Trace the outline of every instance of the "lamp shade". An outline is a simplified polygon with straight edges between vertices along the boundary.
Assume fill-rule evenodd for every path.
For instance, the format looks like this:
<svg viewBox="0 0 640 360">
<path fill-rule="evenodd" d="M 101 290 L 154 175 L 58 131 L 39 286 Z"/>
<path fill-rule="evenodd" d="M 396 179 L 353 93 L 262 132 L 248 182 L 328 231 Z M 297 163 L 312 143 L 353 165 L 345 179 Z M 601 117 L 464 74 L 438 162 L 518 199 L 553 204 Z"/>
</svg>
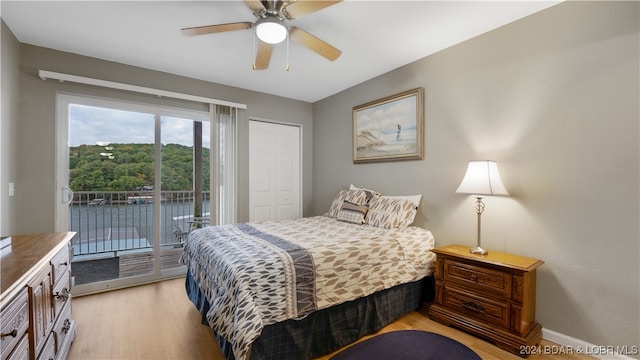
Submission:
<svg viewBox="0 0 640 360">
<path fill-rule="evenodd" d="M 287 29 L 283 22 L 277 18 L 272 16 L 269 16 L 264 18 L 259 19 L 255 24 L 257 37 L 262 41 L 269 44 L 277 44 L 285 40 L 287 33 Z"/>
<path fill-rule="evenodd" d="M 457 189 L 456 193 L 483 195 L 509 195 L 501 180 L 496 161 L 482 160 L 480 161 L 469 161 L 467 170 L 461 183 Z"/>
</svg>

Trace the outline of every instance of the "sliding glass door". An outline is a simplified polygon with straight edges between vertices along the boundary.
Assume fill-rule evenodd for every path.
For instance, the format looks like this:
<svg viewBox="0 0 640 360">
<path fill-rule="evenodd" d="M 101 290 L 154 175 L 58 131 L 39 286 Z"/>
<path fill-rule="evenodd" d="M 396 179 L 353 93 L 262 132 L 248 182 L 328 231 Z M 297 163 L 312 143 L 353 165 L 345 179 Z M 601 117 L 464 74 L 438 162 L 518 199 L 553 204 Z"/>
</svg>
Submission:
<svg viewBox="0 0 640 360">
<path fill-rule="evenodd" d="M 219 134 L 211 126 L 212 113 L 168 108 L 103 99 L 60 94 L 58 98 L 58 132 L 57 169 L 58 175 L 59 203 L 56 213 L 58 231 L 68 230 L 77 232 L 72 241 L 74 256 L 71 272 L 75 282 L 74 293 L 87 293 L 180 275 L 186 271 L 177 261 L 184 241 L 190 230 L 212 223 L 212 198 L 211 183 L 218 184 L 217 178 L 212 181 L 212 167 L 219 167 L 219 151 L 211 152 L 211 135 Z M 221 191 L 216 189 L 214 196 Z"/>
<path fill-rule="evenodd" d="M 160 222 L 163 230 L 162 243 L 160 249 L 160 273 L 170 272 L 177 266 L 182 244 L 190 231 L 196 228 L 210 223 L 210 151 L 211 147 L 209 122 L 195 121 L 189 118 L 163 117 L 161 121 L 161 155 L 160 184 L 162 200 L 160 206 Z"/>
</svg>

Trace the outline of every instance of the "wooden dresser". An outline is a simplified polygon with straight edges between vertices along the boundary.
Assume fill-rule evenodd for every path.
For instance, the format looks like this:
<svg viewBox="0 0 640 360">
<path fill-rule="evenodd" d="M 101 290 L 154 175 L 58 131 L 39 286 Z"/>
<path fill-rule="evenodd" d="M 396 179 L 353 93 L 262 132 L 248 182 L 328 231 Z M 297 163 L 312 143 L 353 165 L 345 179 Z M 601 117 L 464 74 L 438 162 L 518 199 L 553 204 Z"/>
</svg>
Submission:
<svg viewBox="0 0 640 360">
<path fill-rule="evenodd" d="M 429 309 L 429 315 L 432 319 L 450 326 L 454 326 L 493 342 L 499 347 L 526 357 L 526 347 L 538 344 L 542 337 L 542 326 L 535 321 L 536 269 L 543 264 L 543 260 L 492 251 L 485 255 L 477 255 L 469 253 L 469 247 L 460 245 L 451 245 L 432 250 L 436 255 L 436 299 Z"/>
<path fill-rule="evenodd" d="M 71 261 L 70 240 L 76 233 L 69 232 L 47 234 L 13 236 L 11 248 L 2 249 L 1 266 L 0 329 L 0 342 L 1 360 L 9 359 L 50 360 L 66 359 L 70 346 L 76 335 L 76 326 L 71 315 L 71 284 L 70 267 Z"/>
</svg>

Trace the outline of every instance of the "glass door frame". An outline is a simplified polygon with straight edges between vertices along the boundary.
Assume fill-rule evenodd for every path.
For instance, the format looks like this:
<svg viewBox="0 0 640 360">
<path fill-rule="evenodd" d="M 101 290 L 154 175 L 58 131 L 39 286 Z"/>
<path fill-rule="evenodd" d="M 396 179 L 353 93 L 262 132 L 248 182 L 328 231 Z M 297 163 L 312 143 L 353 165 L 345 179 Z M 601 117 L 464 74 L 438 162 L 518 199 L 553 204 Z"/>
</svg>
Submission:
<svg viewBox="0 0 640 360">
<path fill-rule="evenodd" d="M 91 106 L 150 114 L 154 115 L 154 199 L 161 199 L 161 176 L 162 164 L 161 121 L 162 117 L 172 117 L 189 119 L 205 122 L 211 122 L 211 116 L 209 112 L 172 108 L 148 104 L 130 102 L 123 100 L 102 98 L 91 96 L 62 93 L 56 93 L 56 176 L 55 189 L 56 197 L 55 218 L 55 232 L 68 231 L 69 202 L 73 199 L 73 194 L 69 186 L 69 105 L 74 104 Z M 73 295 L 88 294 L 142 284 L 185 275 L 186 268 L 182 267 L 167 269 L 162 269 L 160 257 L 161 253 L 160 242 L 161 201 L 154 201 L 153 221 L 154 233 L 153 245 L 154 267 L 153 273 L 74 286 Z M 211 133 L 215 127 L 210 123 Z"/>
</svg>

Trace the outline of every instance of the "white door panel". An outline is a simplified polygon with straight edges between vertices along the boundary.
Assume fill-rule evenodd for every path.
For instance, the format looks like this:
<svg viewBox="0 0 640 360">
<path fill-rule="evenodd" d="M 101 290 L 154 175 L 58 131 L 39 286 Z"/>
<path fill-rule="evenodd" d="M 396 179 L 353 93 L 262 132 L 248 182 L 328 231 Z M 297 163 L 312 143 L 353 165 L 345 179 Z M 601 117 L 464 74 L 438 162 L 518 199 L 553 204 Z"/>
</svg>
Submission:
<svg viewBox="0 0 640 360">
<path fill-rule="evenodd" d="M 278 210 L 278 220 L 289 219 L 290 219 L 294 218 L 293 213 L 293 207 L 291 206 L 280 206 Z"/>
<path fill-rule="evenodd" d="M 296 218 L 301 216 L 300 151 L 300 127 L 255 121 L 250 121 L 250 221 L 277 220 Z"/>
<path fill-rule="evenodd" d="M 269 207 L 255 207 L 252 212 L 253 217 L 250 221 L 261 221 L 270 220 L 272 217 L 272 210 L 271 206 L 267 206 Z"/>
</svg>

